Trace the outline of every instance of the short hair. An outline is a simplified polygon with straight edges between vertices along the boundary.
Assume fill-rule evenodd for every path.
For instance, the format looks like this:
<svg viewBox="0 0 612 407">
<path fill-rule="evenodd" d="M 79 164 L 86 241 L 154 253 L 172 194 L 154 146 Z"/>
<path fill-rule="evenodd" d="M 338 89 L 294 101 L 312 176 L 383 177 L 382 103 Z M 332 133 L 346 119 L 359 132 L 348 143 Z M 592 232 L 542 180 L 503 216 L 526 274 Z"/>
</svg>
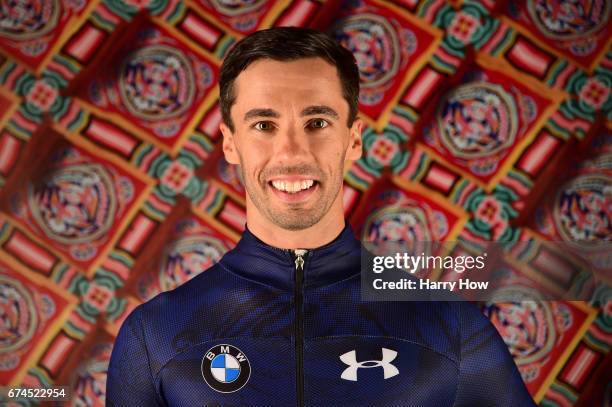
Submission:
<svg viewBox="0 0 612 407">
<path fill-rule="evenodd" d="M 304 58 L 319 57 L 336 67 L 341 83 L 343 95 L 349 106 L 349 113 L 347 123 L 348 128 L 352 125 L 358 114 L 359 82 L 359 72 L 355 58 L 352 53 L 327 34 L 313 29 L 294 27 L 275 27 L 252 33 L 235 44 L 224 59 L 220 71 L 219 85 L 220 89 L 220 107 L 223 120 L 233 133 L 234 127 L 230 113 L 231 108 L 237 98 L 234 92 L 234 83 L 239 74 L 255 61 L 261 59 L 270 59 L 278 61 L 291 61 Z"/>
</svg>

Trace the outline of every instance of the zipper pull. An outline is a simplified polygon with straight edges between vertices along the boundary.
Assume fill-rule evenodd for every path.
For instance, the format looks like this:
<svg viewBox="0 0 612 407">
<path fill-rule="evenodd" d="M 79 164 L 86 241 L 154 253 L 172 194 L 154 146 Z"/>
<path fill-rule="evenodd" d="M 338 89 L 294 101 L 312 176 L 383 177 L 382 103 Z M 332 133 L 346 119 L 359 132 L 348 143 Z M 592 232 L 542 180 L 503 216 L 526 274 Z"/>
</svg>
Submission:
<svg viewBox="0 0 612 407">
<path fill-rule="evenodd" d="M 295 255 L 295 266 L 296 270 L 298 270 L 303 271 L 304 261 L 304 257 L 307 252 L 307 250 L 303 249 L 295 249 L 293 251 Z"/>
</svg>

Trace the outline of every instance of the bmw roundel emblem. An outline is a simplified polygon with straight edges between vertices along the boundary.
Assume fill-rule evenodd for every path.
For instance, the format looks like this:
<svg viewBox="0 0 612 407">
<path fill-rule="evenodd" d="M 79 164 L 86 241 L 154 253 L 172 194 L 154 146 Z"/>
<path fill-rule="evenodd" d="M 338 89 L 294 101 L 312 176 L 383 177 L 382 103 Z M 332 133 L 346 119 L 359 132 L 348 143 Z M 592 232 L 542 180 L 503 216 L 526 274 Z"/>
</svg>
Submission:
<svg viewBox="0 0 612 407">
<path fill-rule="evenodd" d="M 202 360 L 201 369 L 204 380 L 213 390 L 223 393 L 229 393 L 234 392 L 240 389 L 246 384 L 249 379 L 251 371 L 250 364 L 247 358 L 242 351 L 233 345 L 225 344 L 221 344 L 212 347 L 207 351 Z"/>
</svg>

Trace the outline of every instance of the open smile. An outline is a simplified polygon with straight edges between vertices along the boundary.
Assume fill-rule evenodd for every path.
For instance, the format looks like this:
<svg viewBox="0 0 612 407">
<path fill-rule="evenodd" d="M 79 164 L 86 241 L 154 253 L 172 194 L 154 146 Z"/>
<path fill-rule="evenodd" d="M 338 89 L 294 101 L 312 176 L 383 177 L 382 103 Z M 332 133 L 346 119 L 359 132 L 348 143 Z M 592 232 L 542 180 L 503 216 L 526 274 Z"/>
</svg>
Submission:
<svg viewBox="0 0 612 407">
<path fill-rule="evenodd" d="M 285 202 L 292 203 L 305 202 L 319 187 L 319 182 L 313 179 L 276 179 L 268 182 L 269 185 L 274 194 L 281 200 Z"/>
</svg>

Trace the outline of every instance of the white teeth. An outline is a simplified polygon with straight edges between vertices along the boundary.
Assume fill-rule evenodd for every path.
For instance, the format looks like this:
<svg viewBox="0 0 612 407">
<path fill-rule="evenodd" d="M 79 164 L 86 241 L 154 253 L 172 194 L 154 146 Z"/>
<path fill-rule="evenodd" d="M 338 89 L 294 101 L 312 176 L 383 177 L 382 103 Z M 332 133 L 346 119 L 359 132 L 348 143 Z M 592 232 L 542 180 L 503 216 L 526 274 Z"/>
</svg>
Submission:
<svg viewBox="0 0 612 407">
<path fill-rule="evenodd" d="M 274 180 L 271 184 L 277 189 L 285 192 L 294 193 L 310 188 L 314 184 L 314 180 L 306 180 L 293 182 Z"/>
</svg>

